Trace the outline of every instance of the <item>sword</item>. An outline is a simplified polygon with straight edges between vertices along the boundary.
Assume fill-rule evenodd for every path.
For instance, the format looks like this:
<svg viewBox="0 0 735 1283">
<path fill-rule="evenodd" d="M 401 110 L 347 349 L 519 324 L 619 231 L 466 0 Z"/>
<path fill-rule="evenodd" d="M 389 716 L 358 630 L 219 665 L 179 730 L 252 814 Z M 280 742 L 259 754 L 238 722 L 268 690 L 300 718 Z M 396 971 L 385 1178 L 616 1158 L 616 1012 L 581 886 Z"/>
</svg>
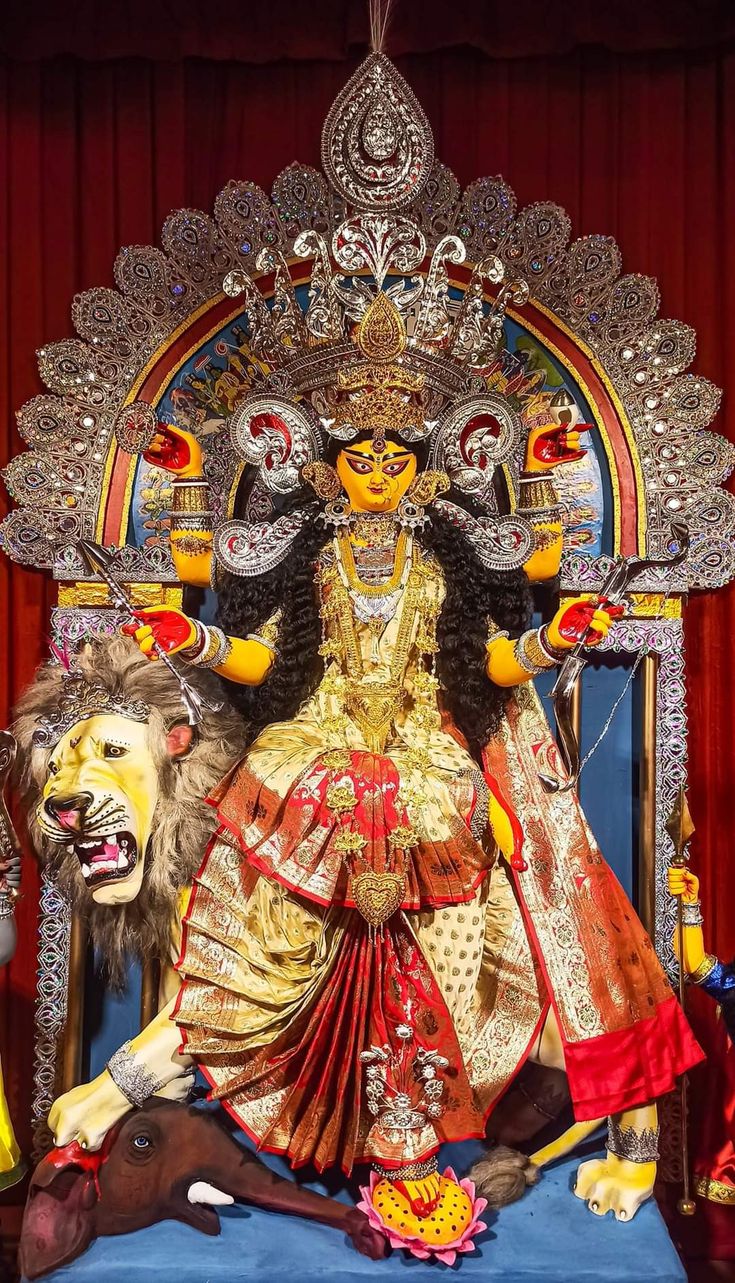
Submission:
<svg viewBox="0 0 735 1283">
<path fill-rule="evenodd" d="M 90 540 L 81 539 L 77 541 L 78 549 L 90 571 L 101 578 L 108 587 L 113 605 L 118 609 L 127 613 L 136 624 L 142 623 L 131 599 L 114 576 L 114 558 L 107 549 Z M 224 704 L 208 698 L 195 689 L 181 670 L 154 639 L 152 650 L 179 684 L 181 698 L 190 726 L 197 726 L 202 721 L 203 711 L 219 712 Z"/>
</svg>

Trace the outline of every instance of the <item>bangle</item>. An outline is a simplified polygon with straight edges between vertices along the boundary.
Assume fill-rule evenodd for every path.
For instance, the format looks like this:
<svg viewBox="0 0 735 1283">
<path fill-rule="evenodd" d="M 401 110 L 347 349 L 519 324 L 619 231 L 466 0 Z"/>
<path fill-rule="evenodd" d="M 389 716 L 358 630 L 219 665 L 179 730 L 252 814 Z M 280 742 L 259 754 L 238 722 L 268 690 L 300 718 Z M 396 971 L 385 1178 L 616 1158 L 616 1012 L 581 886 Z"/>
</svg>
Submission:
<svg viewBox="0 0 735 1283">
<path fill-rule="evenodd" d="M 232 642 L 219 627 L 205 628 L 206 643 L 201 653 L 194 662 L 198 668 L 213 669 L 225 663 L 232 650 Z"/>
<path fill-rule="evenodd" d="M 199 512 L 178 512 L 171 510 L 170 515 L 170 530 L 174 532 L 183 531 L 187 533 L 200 532 L 212 534 L 214 513 L 210 510 Z"/>
<path fill-rule="evenodd" d="M 202 477 L 195 478 L 174 478 L 172 485 L 173 496 L 172 505 L 172 511 L 176 513 L 201 513 L 208 512 L 210 507 L 210 492 L 209 483 Z"/>
<path fill-rule="evenodd" d="M 107 1064 L 106 1068 L 115 1084 L 132 1106 L 140 1107 L 157 1091 L 165 1084 L 138 1062 L 128 1040 L 113 1054 Z"/>
<path fill-rule="evenodd" d="M 560 662 L 557 656 L 553 656 L 548 648 L 548 643 L 544 644 L 541 638 L 542 629 L 532 629 L 523 634 L 516 644 L 515 651 L 516 660 L 525 671 L 534 676 L 554 667 Z"/>
<path fill-rule="evenodd" d="M 521 474 L 519 485 L 519 495 L 516 511 L 526 516 L 530 513 L 547 514 L 554 513 L 558 520 L 561 514 L 558 496 L 551 474 L 547 473 L 530 473 Z"/>
<path fill-rule="evenodd" d="M 275 654 L 278 654 L 277 644 L 279 632 L 279 627 L 282 616 L 282 611 L 280 608 L 261 625 L 260 633 L 251 633 L 246 635 L 245 640 L 249 640 L 258 642 L 270 650 Z"/>
<path fill-rule="evenodd" d="M 486 645 L 489 645 L 495 641 L 500 639 L 509 637 L 509 631 L 500 629 L 498 625 L 490 618 L 488 618 L 488 628 Z"/>
<path fill-rule="evenodd" d="M 709 976 L 718 963 L 718 959 L 714 956 L 710 954 L 705 954 L 702 960 L 695 970 L 688 974 L 686 978 L 689 983 L 698 985 L 703 983 Z"/>
<path fill-rule="evenodd" d="M 681 907 L 681 917 L 682 925 L 689 927 L 699 927 L 703 925 L 703 917 L 701 911 L 701 902 L 697 900 L 690 902 L 682 902 Z"/>
<path fill-rule="evenodd" d="M 550 662 L 557 664 L 562 663 L 566 658 L 570 649 L 557 648 L 550 643 L 548 636 L 548 624 L 543 624 L 538 631 L 538 638 L 541 648 L 547 656 Z"/>
<path fill-rule="evenodd" d="M 640 1133 L 631 1126 L 624 1128 L 616 1118 L 608 1117 L 607 1150 L 619 1158 L 638 1163 L 647 1163 L 656 1162 L 660 1155 L 658 1146 L 660 1131 L 658 1126 L 645 1128 Z"/>
<path fill-rule="evenodd" d="M 179 653 L 188 664 L 205 669 L 213 669 L 226 662 L 232 650 L 232 642 L 220 628 L 207 626 L 198 621 L 194 621 L 196 636 L 194 642 L 188 647 Z"/>
</svg>

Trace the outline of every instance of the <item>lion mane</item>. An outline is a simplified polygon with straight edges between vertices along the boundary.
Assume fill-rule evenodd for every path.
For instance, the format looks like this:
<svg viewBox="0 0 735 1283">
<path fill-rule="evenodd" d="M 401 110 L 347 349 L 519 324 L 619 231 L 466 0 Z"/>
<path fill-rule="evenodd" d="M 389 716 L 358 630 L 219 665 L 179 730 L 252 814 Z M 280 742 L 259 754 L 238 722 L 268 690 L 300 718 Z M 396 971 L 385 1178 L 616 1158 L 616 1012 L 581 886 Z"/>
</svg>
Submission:
<svg viewBox="0 0 735 1283">
<path fill-rule="evenodd" d="M 39 720 L 59 705 L 68 673 L 59 663 L 48 662 L 42 666 L 14 709 L 13 733 L 19 743 L 15 785 L 25 812 L 29 834 L 42 866 L 48 869 L 73 909 L 88 926 L 92 941 L 112 982 L 119 987 L 124 981 L 126 956 L 170 958 L 170 935 L 180 891 L 190 884 L 216 826 L 216 813 L 205 798 L 243 753 L 248 738 L 244 721 L 226 702 L 219 712 L 205 710 L 190 752 L 177 760 L 170 759 L 165 738 L 171 727 L 186 720 L 177 683 L 164 664 L 147 661 L 133 641 L 120 635 L 91 642 L 74 660 L 74 671 L 126 703 L 142 700 L 149 705 L 148 742 L 159 776 L 160 794 L 153 821 L 140 893 L 131 902 L 113 906 L 97 905 L 87 891 L 77 857 L 51 841 L 41 832 L 35 817 L 53 749 L 39 747 L 32 742 Z M 223 701 L 223 688 L 216 676 L 191 669 L 186 675 L 193 686 L 204 695 Z"/>
</svg>

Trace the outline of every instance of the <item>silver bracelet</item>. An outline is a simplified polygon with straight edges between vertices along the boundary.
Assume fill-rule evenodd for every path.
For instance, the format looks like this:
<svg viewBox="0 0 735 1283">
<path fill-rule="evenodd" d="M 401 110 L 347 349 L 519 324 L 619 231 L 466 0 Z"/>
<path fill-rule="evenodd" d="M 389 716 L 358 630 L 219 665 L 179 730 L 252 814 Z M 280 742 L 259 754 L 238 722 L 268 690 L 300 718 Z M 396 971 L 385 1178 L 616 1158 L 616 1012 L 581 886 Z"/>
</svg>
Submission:
<svg viewBox="0 0 735 1283">
<path fill-rule="evenodd" d="M 8 919 L 14 917 L 14 898 L 5 891 L 0 891 L 0 920 Z"/>
<path fill-rule="evenodd" d="M 276 645 L 265 637 L 259 634 L 253 633 L 245 634 L 244 640 L 249 641 L 254 641 L 259 643 L 271 651 L 275 655 L 279 653 Z"/>
<path fill-rule="evenodd" d="M 128 1040 L 111 1057 L 106 1067 L 114 1083 L 132 1106 L 140 1107 L 165 1084 L 136 1059 L 135 1053 L 131 1049 L 131 1045 Z"/>
<path fill-rule="evenodd" d="M 570 651 L 555 647 L 551 644 L 548 638 L 548 624 L 543 624 L 538 631 L 538 639 L 539 645 L 550 661 L 554 665 L 560 665 L 567 657 Z"/>
<path fill-rule="evenodd" d="M 232 642 L 220 628 L 214 626 L 210 627 L 195 620 L 196 637 L 192 645 L 179 652 L 182 658 L 188 663 L 193 666 L 208 670 L 213 669 L 225 663 L 232 650 Z"/>
<path fill-rule="evenodd" d="M 524 633 L 515 645 L 516 657 L 521 667 L 531 675 L 535 676 L 551 668 L 556 667 L 559 662 L 557 658 L 552 658 L 547 649 L 540 640 L 540 629 L 531 629 Z"/>
<path fill-rule="evenodd" d="M 644 1128 L 642 1132 L 638 1132 L 631 1126 L 625 1128 L 611 1115 L 608 1120 L 607 1150 L 619 1158 L 638 1163 L 649 1163 L 658 1161 L 660 1128 L 657 1126 Z"/>
<path fill-rule="evenodd" d="M 681 909 L 681 920 L 683 925 L 689 927 L 697 927 L 703 925 L 703 917 L 701 911 L 701 901 L 697 900 L 692 902 L 682 902 Z"/>
<path fill-rule="evenodd" d="M 170 531 L 202 532 L 211 533 L 213 528 L 214 518 L 214 513 L 210 511 L 194 512 L 184 511 L 186 512 L 170 512 Z"/>
<path fill-rule="evenodd" d="M 704 921 L 702 914 L 702 903 L 698 899 L 694 899 L 688 903 L 682 903 L 681 908 L 681 926 L 702 926 Z"/>
</svg>

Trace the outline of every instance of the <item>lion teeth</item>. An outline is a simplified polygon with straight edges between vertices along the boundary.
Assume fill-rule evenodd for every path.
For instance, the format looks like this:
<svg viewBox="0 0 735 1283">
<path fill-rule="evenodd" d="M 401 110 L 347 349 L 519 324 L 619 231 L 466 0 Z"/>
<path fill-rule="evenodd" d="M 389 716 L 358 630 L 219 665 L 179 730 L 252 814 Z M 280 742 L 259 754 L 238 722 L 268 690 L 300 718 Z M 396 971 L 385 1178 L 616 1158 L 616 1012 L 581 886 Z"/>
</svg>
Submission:
<svg viewBox="0 0 735 1283">
<path fill-rule="evenodd" d="M 91 875 L 91 871 L 90 866 L 86 864 L 82 864 L 81 868 L 82 874 L 85 879 L 89 878 Z"/>
</svg>

